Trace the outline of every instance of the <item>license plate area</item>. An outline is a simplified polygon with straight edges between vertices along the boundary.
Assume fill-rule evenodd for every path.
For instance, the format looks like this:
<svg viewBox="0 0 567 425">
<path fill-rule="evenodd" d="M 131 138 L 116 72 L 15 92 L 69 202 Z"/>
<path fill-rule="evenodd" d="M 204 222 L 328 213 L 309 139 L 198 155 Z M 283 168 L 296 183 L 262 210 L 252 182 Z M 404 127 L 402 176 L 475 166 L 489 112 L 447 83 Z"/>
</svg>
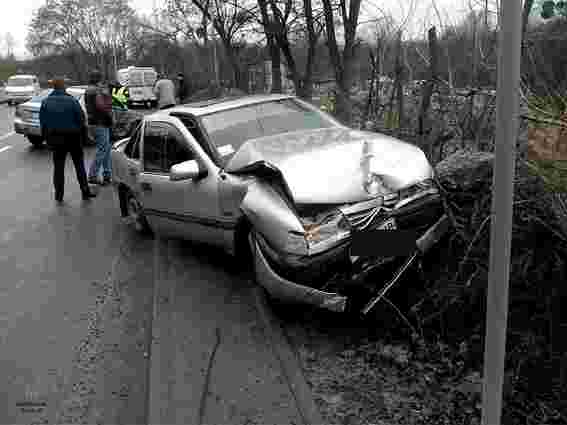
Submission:
<svg viewBox="0 0 567 425">
<path fill-rule="evenodd" d="M 397 225 L 396 221 L 394 217 L 391 217 L 380 224 L 376 229 L 379 230 L 395 230 L 397 229 Z M 351 244 L 350 252 L 351 251 L 350 257 L 351 263 L 353 263 L 357 261 L 360 257 L 360 255 L 355 255 L 352 253 L 353 249 Z M 357 250 L 356 248 L 355 246 L 355 250 Z"/>
</svg>

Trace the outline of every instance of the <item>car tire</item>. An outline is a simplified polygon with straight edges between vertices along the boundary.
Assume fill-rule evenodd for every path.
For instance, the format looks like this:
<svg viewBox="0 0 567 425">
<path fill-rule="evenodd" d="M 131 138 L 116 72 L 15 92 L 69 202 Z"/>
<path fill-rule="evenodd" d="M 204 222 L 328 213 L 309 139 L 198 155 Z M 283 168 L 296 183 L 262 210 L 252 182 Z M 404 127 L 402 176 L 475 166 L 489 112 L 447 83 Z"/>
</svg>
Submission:
<svg viewBox="0 0 567 425">
<path fill-rule="evenodd" d="M 119 196 L 123 197 L 124 207 L 125 208 L 126 216 L 129 220 L 132 227 L 139 233 L 145 235 L 150 235 L 153 233 L 151 228 L 143 211 L 143 207 L 134 194 L 129 190 L 119 190 Z"/>
<path fill-rule="evenodd" d="M 42 145 L 43 143 L 43 138 L 39 136 L 27 136 L 28 141 L 34 146 L 37 147 Z"/>
</svg>

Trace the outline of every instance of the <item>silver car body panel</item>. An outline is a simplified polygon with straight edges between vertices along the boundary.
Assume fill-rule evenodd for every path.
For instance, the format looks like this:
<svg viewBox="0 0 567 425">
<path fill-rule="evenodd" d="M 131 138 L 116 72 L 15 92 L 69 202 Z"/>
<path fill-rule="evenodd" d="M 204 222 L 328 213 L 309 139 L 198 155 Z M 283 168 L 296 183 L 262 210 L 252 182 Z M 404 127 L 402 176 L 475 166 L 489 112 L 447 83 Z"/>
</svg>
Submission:
<svg viewBox="0 0 567 425">
<path fill-rule="evenodd" d="M 270 266 L 253 235 L 250 235 L 250 243 L 254 251 L 255 273 L 255 278 L 268 292 L 272 296 L 279 299 L 296 302 L 298 301 L 307 303 L 336 312 L 344 312 L 346 308 L 347 297 L 336 293 L 322 291 L 311 287 L 294 283 L 276 274 Z"/>
<path fill-rule="evenodd" d="M 433 177 L 433 171 L 423 152 L 417 147 L 384 135 L 353 130 L 338 124 L 331 128 L 288 133 L 247 141 L 237 150 L 224 169 L 218 167 L 179 119 L 169 114 L 179 112 L 197 116 L 256 103 L 293 97 L 282 95 L 260 95 L 197 107 L 184 105 L 144 116 L 144 127 L 149 122 L 165 122 L 177 127 L 207 173 L 206 177 L 194 180 L 171 181 L 167 173 L 148 173 L 141 169 L 141 161 L 132 160 L 123 153 L 125 142 L 116 143 L 112 153 L 114 179 L 131 189 L 140 200 L 150 224 L 157 232 L 171 237 L 188 239 L 219 246 L 233 254 L 235 250 L 235 231 L 244 216 L 253 228 L 247 239 L 255 254 L 256 279 L 272 296 L 295 301 L 306 302 L 335 311 L 344 311 L 348 297 L 293 282 L 278 274 L 271 265 L 271 261 L 289 267 L 308 267 L 317 258 L 286 249 L 290 242 L 290 235 L 305 235 L 304 219 L 299 211 L 307 205 L 328 205 L 329 210 L 337 210 L 350 219 L 358 214 L 364 217 L 377 214 L 382 207 L 391 212 L 437 193 L 434 187 L 418 184 Z M 365 182 L 371 175 L 379 175 L 390 191 L 399 192 L 386 209 L 383 198 L 365 191 Z M 342 245 L 335 245 L 328 253 L 343 251 Z M 415 187 L 418 182 L 417 188 L 401 196 L 402 189 Z M 139 151 L 143 157 L 143 132 Z M 142 185 L 151 187 L 150 191 L 142 189 Z"/>
<path fill-rule="evenodd" d="M 151 123 L 166 123 L 171 125 L 181 132 L 189 148 L 195 153 L 200 166 L 208 172 L 205 177 L 193 180 L 171 181 L 168 173 L 153 173 L 140 170 L 136 184 L 136 193 L 143 206 L 147 218 L 151 226 L 160 233 L 170 237 L 189 239 L 226 248 L 227 242 L 231 240 L 227 235 L 234 229 L 236 223 L 234 219 L 225 217 L 221 214 L 219 200 L 219 170 L 206 154 L 191 134 L 178 119 L 170 116 L 162 116 L 152 119 Z M 144 140 L 142 136 L 140 150 L 143 164 L 143 146 Z M 152 190 L 143 190 L 143 187 L 149 185 Z"/>
<path fill-rule="evenodd" d="M 241 209 L 253 226 L 255 230 L 262 235 L 273 245 L 284 251 L 287 244 L 287 240 L 291 231 L 303 233 L 304 229 L 298 217 L 285 202 L 283 198 L 272 186 L 260 181 L 248 186 L 248 191 L 241 204 Z"/>
<path fill-rule="evenodd" d="M 348 203 L 371 199 L 376 196 L 365 192 L 364 184 L 371 173 L 380 175 L 389 189 L 395 191 L 432 177 L 433 171 L 422 150 L 409 144 L 388 136 L 342 128 L 331 128 L 318 130 L 289 133 L 246 141 L 230 160 L 226 168 L 227 172 L 236 171 L 257 161 L 265 161 L 279 169 L 292 193 L 294 203 Z"/>
</svg>

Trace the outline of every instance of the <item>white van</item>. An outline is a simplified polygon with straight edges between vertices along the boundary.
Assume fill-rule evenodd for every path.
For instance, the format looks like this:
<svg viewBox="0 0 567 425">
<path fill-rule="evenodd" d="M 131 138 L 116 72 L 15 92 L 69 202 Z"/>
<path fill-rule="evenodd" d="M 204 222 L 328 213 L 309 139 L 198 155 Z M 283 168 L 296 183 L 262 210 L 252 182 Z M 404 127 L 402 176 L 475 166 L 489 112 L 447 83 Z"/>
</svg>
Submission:
<svg viewBox="0 0 567 425">
<path fill-rule="evenodd" d="M 155 106 L 157 99 L 153 91 L 154 86 L 157 79 L 157 73 L 153 67 L 141 67 L 129 66 L 129 67 L 121 69 L 117 71 L 117 81 L 123 86 L 128 88 L 130 104 L 139 103 L 145 104 L 147 106 Z"/>
<path fill-rule="evenodd" d="M 40 90 L 40 87 L 38 79 L 35 75 L 31 75 L 17 74 L 9 77 L 6 84 L 5 93 L 6 100 L 10 104 L 24 102 L 39 94 Z"/>
</svg>

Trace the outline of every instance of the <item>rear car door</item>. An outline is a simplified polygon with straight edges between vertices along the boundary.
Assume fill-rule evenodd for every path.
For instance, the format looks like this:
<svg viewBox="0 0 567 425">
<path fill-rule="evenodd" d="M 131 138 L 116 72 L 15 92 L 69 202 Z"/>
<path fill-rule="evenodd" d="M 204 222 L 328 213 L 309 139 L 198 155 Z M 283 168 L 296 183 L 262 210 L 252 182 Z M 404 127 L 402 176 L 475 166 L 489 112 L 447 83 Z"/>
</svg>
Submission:
<svg viewBox="0 0 567 425">
<path fill-rule="evenodd" d="M 142 156 L 142 171 L 139 177 L 141 200 L 146 216 L 154 230 L 169 237 L 178 237 L 222 246 L 224 233 L 229 225 L 221 220 L 218 199 L 218 173 L 211 169 L 203 157 L 204 153 L 190 133 L 185 129 L 172 123 L 152 121 L 144 129 Z M 196 160 L 204 172 L 203 177 L 178 181 L 170 181 L 169 174 L 171 166 L 189 160 Z"/>
</svg>

